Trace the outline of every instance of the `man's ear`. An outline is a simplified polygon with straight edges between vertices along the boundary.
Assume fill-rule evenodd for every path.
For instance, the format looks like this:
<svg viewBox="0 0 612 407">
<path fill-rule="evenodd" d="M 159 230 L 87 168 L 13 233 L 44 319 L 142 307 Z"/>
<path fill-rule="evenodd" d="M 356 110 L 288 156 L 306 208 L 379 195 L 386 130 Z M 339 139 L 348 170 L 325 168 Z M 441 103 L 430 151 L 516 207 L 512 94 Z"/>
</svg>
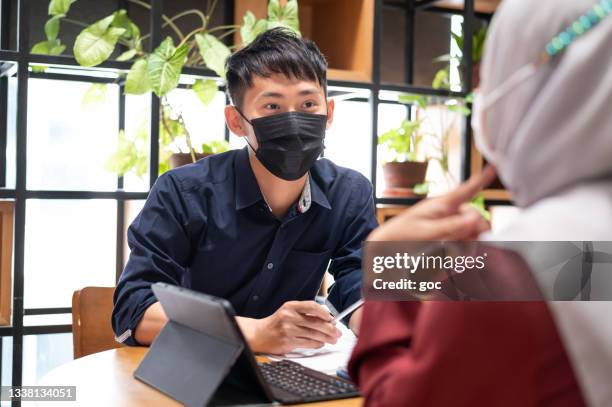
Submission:
<svg viewBox="0 0 612 407">
<path fill-rule="evenodd" d="M 327 106 L 327 118 L 326 129 L 329 129 L 333 121 L 334 113 L 335 103 L 334 99 L 328 99 Z"/>
<path fill-rule="evenodd" d="M 242 117 L 233 105 L 226 105 L 224 111 L 226 123 L 230 131 L 237 136 L 242 137 L 247 136 L 248 133 L 243 123 Z"/>
</svg>

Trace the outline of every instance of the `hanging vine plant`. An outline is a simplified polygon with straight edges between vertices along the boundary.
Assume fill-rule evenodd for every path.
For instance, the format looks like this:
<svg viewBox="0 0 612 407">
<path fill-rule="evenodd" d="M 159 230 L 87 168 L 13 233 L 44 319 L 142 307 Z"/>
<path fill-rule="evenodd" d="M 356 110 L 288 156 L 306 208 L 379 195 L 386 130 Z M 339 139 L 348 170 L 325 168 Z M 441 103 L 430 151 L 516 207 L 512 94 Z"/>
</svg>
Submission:
<svg viewBox="0 0 612 407">
<path fill-rule="evenodd" d="M 191 139 L 180 113 L 173 111 L 165 96 L 178 86 L 181 73 L 184 67 L 208 68 L 221 78 L 225 79 L 225 61 L 237 45 L 228 46 L 223 42 L 225 38 L 239 31 L 242 45 L 248 45 L 262 32 L 275 27 L 285 27 L 299 35 L 298 0 L 289 0 L 282 6 L 279 0 L 268 1 L 267 19 L 257 19 L 251 11 L 245 12 L 242 25 L 210 25 L 211 17 L 217 5 L 217 0 L 208 0 L 205 12 L 197 9 L 189 9 L 172 16 L 162 14 L 163 28 L 169 27 L 178 41 L 176 45 L 172 36 L 166 36 L 152 52 L 144 51 L 143 43 L 151 34 L 142 34 L 141 30 L 129 17 L 126 9 L 120 9 L 97 21 L 89 23 L 73 19 L 69 14 L 77 0 L 50 0 L 48 8 L 49 17 L 44 27 L 46 39 L 35 44 L 30 53 L 56 56 L 63 54 L 67 47 L 60 38 L 60 26 L 65 23 L 84 27 L 77 36 L 72 47 L 75 59 L 80 66 L 94 67 L 107 61 L 113 54 L 117 45 L 123 46 L 124 50 L 115 60 L 133 62 L 126 76 L 124 90 L 126 94 L 141 95 L 151 91 L 161 98 L 160 155 L 160 173 L 168 169 L 168 160 L 172 152 L 173 143 L 179 138 L 184 138 L 193 161 L 199 152 L 194 150 Z M 141 178 L 146 170 L 146 145 L 141 131 L 131 140 L 121 130 L 118 148 L 108 161 L 107 168 L 121 175 L 128 171 L 134 171 Z M 197 79 L 190 87 L 204 106 L 210 105 L 218 90 L 218 84 L 216 79 Z M 199 27 L 186 34 L 177 26 L 177 20 L 189 15 L 195 15 L 200 19 Z M 228 146 L 213 142 L 202 146 L 202 153 L 221 151 Z M 132 4 L 151 10 L 151 4 L 143 0 L 125 0 Z M 46 70 L 45 66 L 33 65 L 32 69 L 36 71 Z"/>
</svg>

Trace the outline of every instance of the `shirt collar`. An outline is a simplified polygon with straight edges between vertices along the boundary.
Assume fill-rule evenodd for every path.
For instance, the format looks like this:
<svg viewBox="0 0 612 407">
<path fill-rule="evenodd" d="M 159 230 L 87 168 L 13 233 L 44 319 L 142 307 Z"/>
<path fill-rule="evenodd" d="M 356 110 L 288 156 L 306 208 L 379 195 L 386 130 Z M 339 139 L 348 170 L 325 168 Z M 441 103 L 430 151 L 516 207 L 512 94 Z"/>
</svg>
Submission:
<svg viewBox="0 0 612 407">
<path fill-rule="evenodd" d="M 235 204 L 236 210 L 240 210 L 264 200 L 251 167 L 248 154 L 248 146 L 238 152 L 235 163 Z M 298 203 L 304 205 L 304 213 L 310 206 L 310 202 L 301 202 L 305 200 L 310 200 L 327 209 L 331 209 L 331 206 L 325 194 L 314 178 L 310 174 Z M 310 198 L 306 197 L 310 194 Z"/>
<path fill-rule="evenodd" d="M 312 173 L 309 175 L 310 183 L 310 192 L 312 201 L 325 208 L 329 210 L 331 209 L 330 203 L 326 195 L 320 187 L 316 180 L 314 176 L 313 178 Z"/>
</svg>

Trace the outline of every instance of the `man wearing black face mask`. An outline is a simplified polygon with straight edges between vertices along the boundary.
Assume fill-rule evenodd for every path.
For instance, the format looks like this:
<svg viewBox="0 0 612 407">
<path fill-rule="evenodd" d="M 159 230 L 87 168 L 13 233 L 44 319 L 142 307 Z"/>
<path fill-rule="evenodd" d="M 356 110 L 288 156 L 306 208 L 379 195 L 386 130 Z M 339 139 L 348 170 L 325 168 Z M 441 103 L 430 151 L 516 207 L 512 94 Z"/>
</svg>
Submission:
<svg viewBox="0 0 612 407">
<path fill-rule="evenodd" d="M 249 45 L 233 54 L 227 61 L 227 90 L 233 104 L 225 108 L 226 123 L 233 134 L 246 139 L 247 147 L 203 159 L 196 163 L 167 172 L 157 180 L 142 211 L 129 228 L 128 239 L 132 254 L 116 288 L 112 324 L 119 341 L 132 345 L 151 343 L 167 320 L 149 287 L 158 280 L 229 299 L 238 314 L 237 321 L 254 351 L 281 354 L 298 347 L 314 348 L 336 342 L 340 334 L 326 309 L 313 301 L 327 269 L 335 278 L 328 299 L 340 312 L 361 297 L 361 243 L 376 226 L 371 183 L 362 175 L 319 158 L 324 148 L 325 131 L 333 121 L 334 102 L 326 98 L 326 60 L 315 45 L 282 29 L 273 29 L 262 34 Z M 346 321 L 357 332 L 361 313 L 358 309 Z"/>
</svg>

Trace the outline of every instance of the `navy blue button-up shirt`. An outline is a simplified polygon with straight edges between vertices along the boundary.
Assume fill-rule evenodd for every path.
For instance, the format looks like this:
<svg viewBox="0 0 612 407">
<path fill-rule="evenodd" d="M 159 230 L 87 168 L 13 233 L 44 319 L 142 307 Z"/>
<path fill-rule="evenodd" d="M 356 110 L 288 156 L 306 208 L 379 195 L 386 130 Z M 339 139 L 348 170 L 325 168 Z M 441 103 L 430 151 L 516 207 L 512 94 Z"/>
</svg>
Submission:
<svg viewBox="0 0 612 407">
<path fill-rule="evenodd" d="M 128 229 L 128 243 L 131 250 L 129 259 L 116 288 L 112 321 L 118 340 L 128 344 L 137 344 L 132 335 L 146 308 L 156 301 L 150 285 L 159 281 L 181 286 L 228 299 L 239 316 L 262 318 L 274 313 L 283 303 L 292 300 L 313 300 L 318 291 L 326 270 L 332 274 L 335 280 L 328 298 L 339 311 L 361 298 L 361 246 L 370 231 L 377 226 L 371 183 L 358 172 L 337 166 L 327 159 L 319 159 L 310 171 L 311 205 L 307 212 L 292 211 L 281 221 L 272 214 L 262 196 L 249 162 L 247 148 L 209 157 L 192 164 L 172 170 L 162 175 L 154 185 L 142 210 Z"/>
</svg>

